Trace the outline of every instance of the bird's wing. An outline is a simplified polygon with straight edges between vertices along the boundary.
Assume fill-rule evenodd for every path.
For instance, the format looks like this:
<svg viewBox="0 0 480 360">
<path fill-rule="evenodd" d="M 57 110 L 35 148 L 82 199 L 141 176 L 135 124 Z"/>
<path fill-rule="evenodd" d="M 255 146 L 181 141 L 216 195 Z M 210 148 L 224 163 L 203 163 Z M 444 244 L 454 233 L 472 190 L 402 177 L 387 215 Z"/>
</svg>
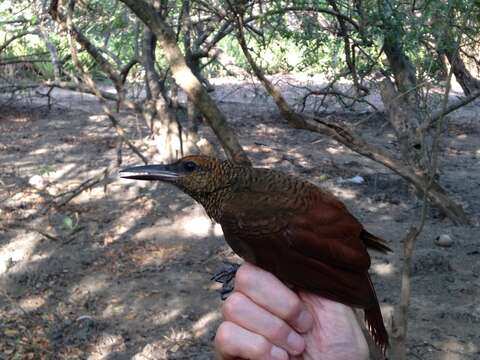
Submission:
<svg viewBox="0 0 480 360">
<path fill-rule="evenodd" d="M 247 234 L 260 234 L 275 233 L 285 230 L 288 223 L 287 215 L 292 212 L 285 203 L 285 194 L 279 193 L 270 193 L 249 191 L 247 192 L 240 192 L 234 193 L 222 207 L 220 222 L 224 230 L 237 231 Z"/>
<path fill-rule="evenodd" d="M 221 216 L 218 221 L 222 227 L 225 239 L 234 251 L 246 260 L 269 270 L 274 261 L 269 257 L 279 250 L 281 239 L 288 226 L 288 211 L 281 201 L 275 201 L 282 198 L 281 194 L 248 191 L 235 193 L 222 205 Z"/>
<path fill-rule="evenodd" d="M 362 227 L 348 212 L 342 203 L 327 194 L 323 201 L 316 200 L 313 206 L 303 212 L 293 209 L 283 193 L 244 192 L 236 194 L 224 205 L 220 221 L 226 240 L 235 252 L 245 259 L 273 273 L 284 281 L 292 285 L 315 292 L 335 301 L 339 301 L 354 306 L 367 307 L 371 305 L 375 298 L 368 280 L 368 270 L 370 259 L 364 245 L 359 237 Z"/>
<path fill-rule="evenodd" d="M 360 271 L 367 271 L 370 266 L 370 258 L 365 245 L 360 237 L 363 227 L 348 211 L 343 204 L 332 195 L 320 192 L 310 208 L 302 213 L 295 213 L 289 221 L 286 237 L 289 245 L 292 249 L 304 255 L 326 263 L 332 265 L 349 270 Z"/>
<path fill-rule="evenodd" d="M 356 271 L 367 271 L 370 265 L 370 259 L 360 235 L 363 227 L 348 211 L 341 202 L 328 193 L 319 193 L 318 198 L 314 200 L 314 206 L 310 206 L 306 211 L 301 211 L 291 208 L 291 195 L 280 192 L 273 193 L 257 192 L 238 192 L 223 207 L 220 221 L 227 241 L 233 247 L 231 243 L 240 237 L 244 243 L 254 242 L 253 246 L 260 246 L 263 237 L 271 238 L 269 246 L 289 247 L 293 251 L 297 252 L 304 256 L 335 266 Z"/>
</svg>

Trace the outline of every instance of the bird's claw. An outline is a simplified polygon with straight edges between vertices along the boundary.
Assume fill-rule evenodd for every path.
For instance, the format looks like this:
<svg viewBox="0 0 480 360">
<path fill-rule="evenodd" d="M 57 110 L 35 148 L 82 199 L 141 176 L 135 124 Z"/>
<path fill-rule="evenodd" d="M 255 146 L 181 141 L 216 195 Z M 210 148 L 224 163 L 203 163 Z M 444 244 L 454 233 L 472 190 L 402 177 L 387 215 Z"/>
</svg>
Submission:
<svg viewBox="0 0 480 360">
<path fill-rule="evenodd" d="M 211 279 L 222 284 L 222 287 L 220 291 L 222 301 L 225 300 L 228 296 L 234 289 L 234 281 L 235 275 L 237 271 L 241 264 L 231 263 L 225 262 L 219 271 L 214 274 Z"/>
</svg>

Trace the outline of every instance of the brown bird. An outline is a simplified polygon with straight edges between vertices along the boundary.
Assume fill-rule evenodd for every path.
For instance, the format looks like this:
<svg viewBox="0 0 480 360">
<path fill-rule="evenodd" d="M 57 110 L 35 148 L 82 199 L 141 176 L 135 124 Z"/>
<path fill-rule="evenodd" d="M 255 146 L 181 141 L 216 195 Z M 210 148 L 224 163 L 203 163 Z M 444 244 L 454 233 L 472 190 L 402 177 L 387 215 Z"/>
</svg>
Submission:
<svg viewBox="0 0 480 360">
<path fill-rule="evenodd" d="M 221 225 L 227 242 L 235 252 L 244 259 L 270 272 L 289 285 L 306 290 L 335 301 L 365 310 L 365 320 L 374 339 L 384 352 L 388 344 L 388 335 L 384 325 L 377 297 L 369 275 L 370 259 L 367 248 L 383 252 L 391 251 L 384 241 L 366 231 L 360 223 L 335 196 L 309 182 L 274 170 L 235 165 L 230 162 L 204 156 L 188 156 L 170 165 L 151 165 L 125 168 L 122 172 L 122 178 L 145 180 L 157 180 L 172 183 L 203 205 L 208 215 Z"/>
</svg>

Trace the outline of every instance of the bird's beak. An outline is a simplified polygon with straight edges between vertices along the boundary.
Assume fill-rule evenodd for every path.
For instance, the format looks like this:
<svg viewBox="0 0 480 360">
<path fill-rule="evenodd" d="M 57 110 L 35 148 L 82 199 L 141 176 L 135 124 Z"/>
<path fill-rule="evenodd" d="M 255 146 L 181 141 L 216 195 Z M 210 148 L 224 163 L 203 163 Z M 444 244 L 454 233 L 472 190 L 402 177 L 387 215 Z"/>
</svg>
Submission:
<svg viewBox="0 0 480 360">
<path fill-rule="evenodd" d="M 171 165 L 146 165 L 144 166 L 139 166 L 129 167 L 124 169 L 120 171 L 120 177 L 122 178 L 140 180 L 151 180 L 170 181 L 174 181 L 181 176 L 176 172 L 172 170 L 174 170 Z"/>
</svg>

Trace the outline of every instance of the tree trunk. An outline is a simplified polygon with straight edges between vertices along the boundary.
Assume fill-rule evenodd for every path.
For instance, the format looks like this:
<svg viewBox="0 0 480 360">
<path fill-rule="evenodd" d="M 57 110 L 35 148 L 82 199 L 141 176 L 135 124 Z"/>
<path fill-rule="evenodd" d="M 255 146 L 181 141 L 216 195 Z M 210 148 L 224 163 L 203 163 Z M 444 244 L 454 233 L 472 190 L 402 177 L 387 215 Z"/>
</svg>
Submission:
<svg viewBox="0 0 480 360">
<path fill-rule="evenodd" d="M 143 114 L 148 126 L 150 127 L 158 153 L 156 156 L 156 161 L 165 162 L 171 162 L 178 159 L 184 155 L 183 148 L 181 127 L 176 115 L 169 106 L 164 96 L 162 82 L 155 68 L 155 56 L 156 38 L 149 28 L 145 26 L 143 41 L 143 64 L 146 74 L 146 84 L 150 98 L 147 100 Z"/>
<path fill-rule="evenodd" d="M 440 27 L 440 31 L 433 31 L 433 35 L 436 43 L 437 51 L 440 57 L 446 57 L 451 67 L 454 76 L 461 87 L 465 95 L 468 96 L 477 91 L 480 90 L 480 81 L 473 76 L 467 68 L 460 54 L 460 43 L 461 39 L 456 39 L 454 32 L 455 28 L 454 19 L 455 21 L 454 7 L 450 5 L 445 4 L 449 6 L 447 11 L 436 10 L 432 16 L 432 23 L 441 23 L 446 25 Z"/>
<path fill-rule="evenodd" d="M 411 166 L 418 169 L 423 169 L 428 166 L 426 157 L 426 153 L 422 151 L 425 147 L 425 139 L 422 132 L 416 131 L 420 128 L 418 116 L 418 109 L 416 112 L 411 103 L 407 102 L 407 97 L 401 95 L 395 88 L 393 83 L 388 79 L 384 79 L 380 85 L 381 95 L 385 108 L 387 114 L 387 118 L 394 130 L 399 143 L 400 151 L 404 160 Z"/>
<path fill-rule="evenodd" d="M 470 73 L 461 57 L 460 52 L 458 47 L 448 47 L 443 50 L 445 55 L 448 60 L 451 67 L 452 67 L 452 71 L 457 81 L 460 85 L 465 95 L 468 96 L 476 91 L 480 90 L 480 80 L 477 79 Z"/>
<path fill-rule="evenodd" d="M 201 77 L 200 58 L 193 56 L 193 52 L 198 52 L 198 49 L 192 49 L 192 25 L 190 17 L 190 0 L 183 0 L 183 15 L 182 19 L 183 39 L 186 62 L 193 74 L 201 81 Z M 194 103 L 191 99 L 187 99 L 187 112 L 189 136 L 193 142 L 198 142 L 198 130 L 200 123 L 199 113 Z"/>
<path fill-rule="evenodd" d="M 43 25 L 40 25 L 37 30 L 39 35 L 42 39 L 44 42 L 46 47 L 50 54 L 51 62 L 53 67 L 54 75 L 54 80 L 57 81 L 61 81 L 61 64 L 59 59 L 57 50 L 55 46 L 52 42 L 47 34 L 44 29 Z"/>
</svg>

